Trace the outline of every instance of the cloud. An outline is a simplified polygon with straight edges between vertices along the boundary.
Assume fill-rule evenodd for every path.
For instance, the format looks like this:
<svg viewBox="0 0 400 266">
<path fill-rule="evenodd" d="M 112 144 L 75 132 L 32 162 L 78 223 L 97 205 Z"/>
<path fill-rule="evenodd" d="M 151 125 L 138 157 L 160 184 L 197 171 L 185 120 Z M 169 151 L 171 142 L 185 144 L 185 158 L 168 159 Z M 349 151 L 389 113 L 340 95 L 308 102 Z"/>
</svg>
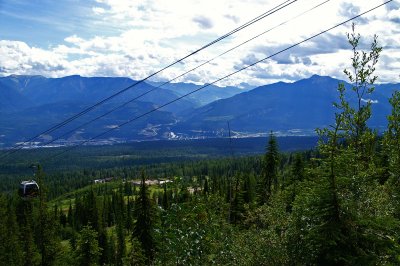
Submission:
<svg viewBox="0 0 400 266">
<path fill-rule="evenodd" d="M 211 29 L 213 27 L 213 23 L 212 22 L 209 18 L 202 16 L 198 16 L 193 18 L 193 22 L 197 23 L 198 24 L 200 28 L 205 29 Z"/>
<path fill-rule="evenodd" d="M 50 76 L 52 74 L 64 71 L 67 63 L 63 57 L 48 51 L 41 49 L 30 47 L 25 43 L 16 41 L 4 41 L 0 41 L 0 58 L 2 70 L 3 73 L 12 74 L 22 74 L 35 75 L 44 73 Z"/>
<path fill-rule="evenodd" d="M 85 40 L 81 38 L 80 39 L 77 35 L 73 35 L 68 37 L 67 37 L 63 40 L 65 41 L 72 44 L 76 45 L 80 45 L 78 44 L 81 43 Z"/>
<path fill-rule="evenodd" d="M 5 74 L 39 74 L 52 77 L 76 74 L 84 76 L 126 76 L 136 79 L 141 79 L 206 44 L 238 26 L 238 22 L 246 22 L 277 4 L 274 0 L 223 0 L 219 1 L 203 0 L 183 1 L 179 0 L 159 1 L 152 0 L 130 1 L 97 0 L 84 3 L 84 9 L 67 24 L 68 20 L 57 19 L 57 25 L 65 24 L 69 31 L 62 31 L 60 41 L 53 41 L 50 34 L 44 44 L 33 43 L 23 35 L 0 42 L 0 73 Z M 381 3 L 380 0 L 356 0 L 351 3 L 341 0 L 330 2 L 273 30 L 179 79 L 179 81 L 202 83 L 211 82 L 234 71 L 272 54 L 325 29 L 347 18 Z M 237 85 L 244 82 L 254 85 L 266 84 L 280 80 L 291 81 L 314 74 L 327 75 L 341 78 L 343 68 L 349 67 L 351 55 L 345 34 L 351 30 L 350 22 L 348 24 L 274 57 L 266 62 L 221 81 L 218 85 Z M 390 5 L 368 15 L 365 21 L 357 23 L 357 30 L 362 36 L 361 48 L 368 49 L 372 35 L 376 32 L 384 48 L 381 58 L 382 63 L 378 69 L 383 81 L 397 80 L 400 68 L 398 19 L 400 10 L 398 5 Z M 154 80 L 169 80 L 213 57 L 315 6 L 315 1 L 299 1 L 237 33 L 155 76 Z M 29 20 L 34 27 L 44 24 L 41 20 Z M 43 16 L 43 20 L 50 21 L 55 16 Z M 84 2 L 77 1 L 77 7 Z"/>
<path fill-rule="evenodd" d="M 341 5 L 339 12 L 340 15 L 345 18 L 350 18 L 356 16 L 361 13 L 361 9 L 360 7 L 355 5 L 352 3 L 351 3 L 346 2 Z M 368 20 L 366 18 L 362 17 L 361 17 L 357 19 L 358 23 L 367 23 Z"/>
<path fill-rule="evenodd" d="M 395 23 L 399 24 L 400 22 L 400 8 L 396 9 L 393 9 L 389 11 L 388 16 L 389 20 Z"/>
<path fill-rule="evenodd" d="M 339 11 L 339 14 L 345 17 L 352 17 L 359 14 L 360 12 L 360 8 L 351 3 L 343 3 Z"/>
<path fill-rule="evenodd" d="M 388 11 L 396 10 L 400 9 L 400 3 L 397 1 L 393 1 L 391 2 L 386 5 L 385 6 Z"/>
<path fill-rule="evenodd" d="M 94 14 L 99 15 L 101 15 L 107 12 L 106 11 L 104 8 L 98 7 L 93 7 L 92 9 Z"/>
<path fill-rule="evenodd" d="M 234 15 L 226 14 L 225 17 L 226 18 L 233 21 L 234 23 L 238 23 L 240 22 L 240 18 L 239 17 Z"/>
<path fill-rule="evenodd" d="M 244 66 L 246 66 L 252 64 L 257 61 L 261 59 L 262 58 L 258 58 L 254 53 L 252 53 L 245 56 L 245 57 L 241 59 L 241 63 L 238 65 L 237 65 L 235 69 L 237 69 L 237 70 Z"/>
<path fill-rule="evenodd" d="M 258 61 L 262 58 L 268 57 L 274 55 L 270 59 L 283 67 L 290 65 L 300 65 L 304 68 L 310 67 L 314 65 L 313 69 L 317 66 L 321 67 L 325 64 L 320 64 L 319 60 L 314 60 L 314 58 L 317 54 L 320 58 L 332 54 L 336 54 L 343 50 L 348 50 L 350 47 L 345 35 L 337 36 L 329 33 L 319 37 L 308 42 L 292 48 L 290 50 L 284 51 L 284 50 L 292 45 L 292 43 L 282 44 L 276 44 L 265 46 L 255 46 L 252 51 L 253 53 L 253 58 L 249 58 L 249 55 L 241 59 L 242 64 L 250 64 L 255 62 L 254 58 L 254 54 L 257 54 Z M 276 53 L 283 51 L 282 53 L 276 54 Z"/>
<path fill-rule="evenodd" d="M 292 81 L 311 76 L 311 75 L 315 73 L 306 68 L 305 69 L 303 63 L 289 64 L 284 66 L 272 60 L 268 60 L 249 69 L 249 73 L 251 73 L 251 76 L 261 81 L 267 79 L 287 81 Z"/>
<path fill-rule="evenodd" d="M 366 99 L 361 99 L 361 101 L 365 103 L 377 104 L 380 102 L 378 100 Z"/>
</svg>

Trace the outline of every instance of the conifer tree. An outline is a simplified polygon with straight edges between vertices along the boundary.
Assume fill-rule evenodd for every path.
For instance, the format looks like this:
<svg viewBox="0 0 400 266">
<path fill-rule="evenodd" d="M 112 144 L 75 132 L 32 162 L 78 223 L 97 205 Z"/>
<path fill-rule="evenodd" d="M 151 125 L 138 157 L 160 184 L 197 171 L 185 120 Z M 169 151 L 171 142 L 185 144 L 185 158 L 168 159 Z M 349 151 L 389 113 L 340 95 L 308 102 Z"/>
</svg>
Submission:
<svg viewBox="0 0 400 266">
<path fill-rule="evenodd" d="M 287 187 L 285 188 L 288 194 L 286 211 L 291 212 L 293 205 L 292 207 L 293 202 L 295 199 L 296 195 L 300 192 L 301 188 L 298 187 L 300 184 L 304 179 L 304 164 L 303 157 L 301 153 L 296 153 L 290 169 L 290 178 L 286 182 Z"/>
<path fill-rule="evenodd" d="M 154 218 L 154 214 L 153 207 L 150 200 L 148 190 L 146 183 L 145 184 L 146 179 L 144 171 L 142 171 L 141 176 L 141 183 L 138 197 L 135 205 L 136 207 L 135 211 L 136 221 L 134 225 L 134 229 L 132 235 L 133 240 L 136 238 L 140 243 L 145 255 L 146 259 L 146 264 L 151 264 L 154 258 L 155 253 L 156 245 L 153 235 Z"/>
<path fill-rule="evenodd" d="M 266 153 L 264 159 L 264 163 L 263 176 L 259 183 L 258 192 L 258 199 L 260 206 L 268 202 L 270 198 L 272 193 L 272 188 L 275 192 L 278 188 L 278 176 L 279 158 L 279 154 L 277 141 L 274 135 L 271 130 L 266 150 Z"/>
<path fill-rule="evenodd" d="M 109 243 L 109 238 L 107 234 L 107 232 L 105 228 L 101 227 L 99 232 L 96 231 L 96 232 L 98 236 L 97 240 L 98 246 L 101 251 L 99 261 L 100 261 L 100 265 L 102 265 L 110 263 L 112 260 L 112 255 L 111 249 L 112 249 Z"/>
<path fill-rule="evenodd" d="M 233 198 L 230 210 L 231 211 L 230 220 L 233 224 L 237 224 L 240 223 L 243 218 L 244 208 L 244 199 L 243 201 L 245 191 L 243 190 L 241 182 L 242 183 L 243 182 L 239 176 L 235 176 L 235 183 L 233 192 Z"/>
<path fill-rule="evenodd" d="M 22 265 L 27 266 L 36 265 L 40 265 L 40 254 L 36 245 L 34 241 L 34 234 L 33 211 L 33 205 L 31 201 L 27 201 L 25 200 L 19 199 L 16 206 L 16 210 L 17 222 L 19 226 L 20 235 L 20 239 L 22 247 L 24 260 Z"/>
<path fill-rule="evenodd" d="M 388 168 L 389 170 L 389 178 L 387 182 L 388 187 L 391 192 L 395 211 L 394 214 L 397 219 L 400 219 L 400 92 L 396 91 L 391 97 L 390 102 L 392 109 L 391 113 L 388 117 L 388 129 L 384 136 L 384 143 L 385 147 L 384 151 L 387 154 L 389 162 Z"/>
<path fill-rule="evenodd" d="M 255 178 L 253 174 L 245 173 L 243 176 L 243 199 L 245 203 L 249 204 L 253 203 L 253 202 L 255 198 L 255 190 L 254 192 L 255 186 Z"/>
<path fill-rule="evenodd" d="M 98 239 L 97 241 L 98 236 L 97 232 L 89 225 L 84 226 L 80 233 L 79 240 L 78 238 L 76 253 L 77 265 L 86 266 L 90 266 L 99 265 L 99 258 L 102 251 L 98 244 Z"/>
<path fill-rule="evenodd" d="M 117 242 L 115 234 L 110 234 L 110 237 L 108 237 L 107 247 L 108 247 L 107 253 L 106 254 L 103 250 L 100 258 L 101 264 L 101 265 L 114 264 L 116 264 L 116 250 L 117 246 L 116 242 Z M 102 257 L 106 258 L 106 260 L 102 259 Z"/>
<path fill-rule="evenodd" d="M 85 219 L 87 220 L 86 224 L 90 224 L 93 228 L 95 230 L 98 232 L 101 230 L 100 217 L 100 213 L 97 204 L 97 197 L 93 189 L 90 189 L 84 200 L 84 204 L 87 205 L 84 207 L 85 213 Z"/>
<path fill-rule="evenodd" d="M 119 266 L 122 266 L 123 262 L 123 258 L 125 255 L 126 251 L 125 238 L 125 234 L 124 227 L 125 221 L 123 213 L 124 207 L 122 192 L 122 190 L 115 196 L 117 196 L 119 203 L 118 202 L 118 207 L 116 210 L 116 233 L 117 237 L 116 254 L 116 259 L 115 264 Z"/>
<path fill-rule="evenodd" d="M 293 180 L 299 181 L 303 181 L 304 177 L 304 163 L 303 158 L 301 153 L 296 153 L 295 156 L 293 165 L 292 170 L 292 176 Z"/>
<path fill-rule="evenodd" d="M 44 182 L 44 173 L 42 167 L 38 164 L 36 175 L 38 179 L 39 183 L 40 190 L 39 195 L 39 208 L 38 212 L 35 216 L 38 222 L 36 225 L 37 231 L 36 241 L 41 253 L 41 265 L 52 265 L 55 260 L 60 247 L 59 244 L 59 240 L 56 233 L 56 225 L 54 217 L 49 212 L 47 205 L 47 189 Z"/>
<path fill-rule="evenodd" d="M 136 266 L 140 266 L 149 265 L 148 260 L 145 256 L 142 247 L 141 243 L 135 238 L 136 239 L 132 239 L 132 245 L 130 253 L 128 257 L 129 261 L 128 260 L 127 265 Z"/>
<path fill-rule="evenodd" d="M 4 265 L 8 265 L 12 266 L 23 265 L 23 253 L 19 239 L 20 234 L 19 234 L 17 225 L 16 220 L 15 210 L 13 205 L 10 199 L 7 199 L 4 195 L 0 195 L 0 234 L 1 238 L 0 245 L 0 262 Z"/>
<path fill-rule="evenodd" d="M 203 191 L 204 195 L 205 195 L 207 196 L 209 192 L 209 189 L 208 178 L 205 178 Z"/>
<path fill-rule="evenodd" d="M 69 205 L 67 216 L 67 222 L 70 227 L 74 227 L 73 222 L 73 213 L 72 204 L 70 200 Z"/>
<path fill-rule="evenodd" d="M 164 183 L 163 190 L 163 196 L 162 201 L 163 209 L 166 210 L 169 208 L 170 202 L 169 204 L 169 199 L 167 189 L 167 183 Z"/>
<path fill-rule="evenodd" d="M 318 130 L 321 140 L 318 147 L 322 157 L 320 164 L 315 170 L 318 178 L 309 183 L 296 198 L 293 208 L 294 234 L 288 243 L 293 243 L 289 249 L 293 256 L 293 262 L 304 264 L 333 265 L 395 264 L 399 263 L 399 258 L 395 256 L 399 249 L 399 244 L 389 239 L 396 239 L 396 229 L 398 224 L 391 218 L 385 194 L 374 177 L 375 170 L 374 159 L 376 136 L 367 126 L 367 122 L 371 115 L 371 102 L 365 100 L 374 90 L 373 85 L 377 78 L 374 74 L 375 68 L 381 49 L 377 43 L 377 37 L 375 36 L 369 53 L 358 50 L 360 35 L 355 33 L 353 24 L 353 32 L 347 36 L 353 52 L 352 63 L 352 71 L 344 70 L 352 85 L 352 91 L 355 95 L 356 103 L 350 101 L 344 84 L 339 84 L 339 102 L 334 104 L 338 111 L 335 115 L 335 123 L 329 128 Z"/>
<path fill-rule="evenodd" d="M 131 231 L 133 227 L 133 223 L 132 219 L 133 219 L 132 215 L 133 209 L 133 203 L 129 196 L 128 199 L 128 201 L 126 205 L 126 221 L 125 226 L 128 231 L 128 232 L 132 232 Z"/>
</svg>

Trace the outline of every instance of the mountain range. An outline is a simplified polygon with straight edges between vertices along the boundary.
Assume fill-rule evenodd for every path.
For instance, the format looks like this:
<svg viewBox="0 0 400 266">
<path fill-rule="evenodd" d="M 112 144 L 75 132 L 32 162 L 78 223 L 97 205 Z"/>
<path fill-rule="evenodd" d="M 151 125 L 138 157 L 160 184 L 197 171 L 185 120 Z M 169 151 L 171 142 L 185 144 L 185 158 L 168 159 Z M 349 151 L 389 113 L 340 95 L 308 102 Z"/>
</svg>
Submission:
<svg viewBox="0 0 400 266">
<path fill-rule="evenodd" d="M 335 109 L 332 103 L 338 100 L 337 86 L 342 81 L 329 77 L 315 75 L 292 83 L 280 82 L 251 89 L 242 89 L 234 87 L 220 87 L 212 85 L 153 112 L 152 110 L 201 87 L 201 85 L 186 83 L 172 83 L 158 88 L 162 83 L 142 82 L 74 121 L 59 130 L 41 136 L 29 145 L 39 146 L 55 138 L 61 138 L 54 145 L 66 145 L 89 139 L 130 120 L 135 120 L 121 128 L 111 131 L 92 144 L 99 144 L 140 140 L 201 138 L 210 137 L 228 137 L 228 121 L 233 137 L 260 136 L 272 130 L 279 135 L 314 135 L 315 128 L 328 126 L 333 123 Z M 0 148 L 8 147 L 38 134 L 117 92 L 138 82 L 127 78 L 91 77 L 71 76 L 60 78 L 48 78 L 41 76 L 12 76 L 0 77 Z M 391 109 L 388 100 L 395 89 L 399 89 L 399 84 L 382 84 L 376 86 L 372 99 L 362 99 L 372 103 L 373 113 L 369 125 L 381 131 L 387 126 L 387 116 Z M 138 98 L 104 117 L 82 128 L 78 127 L 135 98 Z M 351 88 L 350 84 L 344 82 L 345 86 Z M 349 102 L 354 102 L 355 98 L 349 98 Z M 147 111 L 151 113 L 142 117 Z"/>
</svg>

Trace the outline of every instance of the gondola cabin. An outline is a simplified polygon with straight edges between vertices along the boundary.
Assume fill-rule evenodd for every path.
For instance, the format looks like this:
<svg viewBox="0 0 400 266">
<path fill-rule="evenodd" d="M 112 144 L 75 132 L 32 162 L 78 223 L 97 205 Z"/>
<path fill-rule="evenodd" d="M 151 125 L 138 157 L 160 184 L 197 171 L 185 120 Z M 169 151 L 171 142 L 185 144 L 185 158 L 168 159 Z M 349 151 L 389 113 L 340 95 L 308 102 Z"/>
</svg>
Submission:
<svg viewBox="0 0 400 266">
<path fill-rule="evenodd" d="M 39 187 L 35 180 L 31 180 L 29 181 L 22 181 L 20 185 L 19 190 L 18 192 L 21 197 L 26 198 L 30 198 L 37 197 L 39 194 Z"/>
</svg>

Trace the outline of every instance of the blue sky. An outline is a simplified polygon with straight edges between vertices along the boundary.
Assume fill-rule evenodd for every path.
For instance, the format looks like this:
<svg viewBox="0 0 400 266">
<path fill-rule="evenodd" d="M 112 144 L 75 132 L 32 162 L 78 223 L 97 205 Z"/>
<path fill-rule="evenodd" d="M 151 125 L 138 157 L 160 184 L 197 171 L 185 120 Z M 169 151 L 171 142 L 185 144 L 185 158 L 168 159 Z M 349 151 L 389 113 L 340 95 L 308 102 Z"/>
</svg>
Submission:
<svg viewBox="0 0 400 266">
<path fill-rule="evenodd" d="M 62 42 L 65 36 L 73 35 L 79 28 L 79 24 L 84 23 L 86 19 L 83 11 L 90 11 L 90 6 L 84 6 L 82 2 L 78 2 L 79 6 L 75 5 L 73 1 L 0 1 L 0 29 L 2 33 L 2 38 L 12 40 L 24 41 L 34 46 L 42 48 L 46 48 L 50 45 Z M 85 27 L 81 27 L 81 34 L 88 34 L 82 31 Z"/>
<path fill-rule="evenodd" d="M 284 1 L 263 0 L 170 0 L 166 1 L 146 0 L 137 1 L 121 0 L 60 0 L 0 1 L 0 75 L 41 75 L 49 77 L 58 77 L 76 74 L 84 76 L 123 76 L 140 79 L 271 8 Z M 351 1 L 331 0 L 320 7 L 301 16 L 300 14 L 323 2 L 323 0 L 299 0 L 292 5 L 176 66 L 155 77 L 155 81 L 170 79 L 236 45 L 291 18 L 298 17 L 202 68 L 178 81 L 201 83 L 211 82 L 245 65 L 253 62 L 372 7 L 384 2 L 380 0 L 357 0 Z M 352 27 L 348 24 L 306 44 L 281 55 L 218 84 L 222 86 L 245 83 L 256 85 L 266 84 L 278 81 L 291 81 L 317 74 L 344 78 L 342 70 L 349 66 L 351 54 L 346 41 L 346 34 Z M 400 5 L 395 1 L 357 21 L 357 31 L 363 35 L 363 47 L 367 47 L 373 35 L 377 34 L 384 49 L 378 71 L 380 82 L 399 82 L 400 56 Z"/>
</svg>

